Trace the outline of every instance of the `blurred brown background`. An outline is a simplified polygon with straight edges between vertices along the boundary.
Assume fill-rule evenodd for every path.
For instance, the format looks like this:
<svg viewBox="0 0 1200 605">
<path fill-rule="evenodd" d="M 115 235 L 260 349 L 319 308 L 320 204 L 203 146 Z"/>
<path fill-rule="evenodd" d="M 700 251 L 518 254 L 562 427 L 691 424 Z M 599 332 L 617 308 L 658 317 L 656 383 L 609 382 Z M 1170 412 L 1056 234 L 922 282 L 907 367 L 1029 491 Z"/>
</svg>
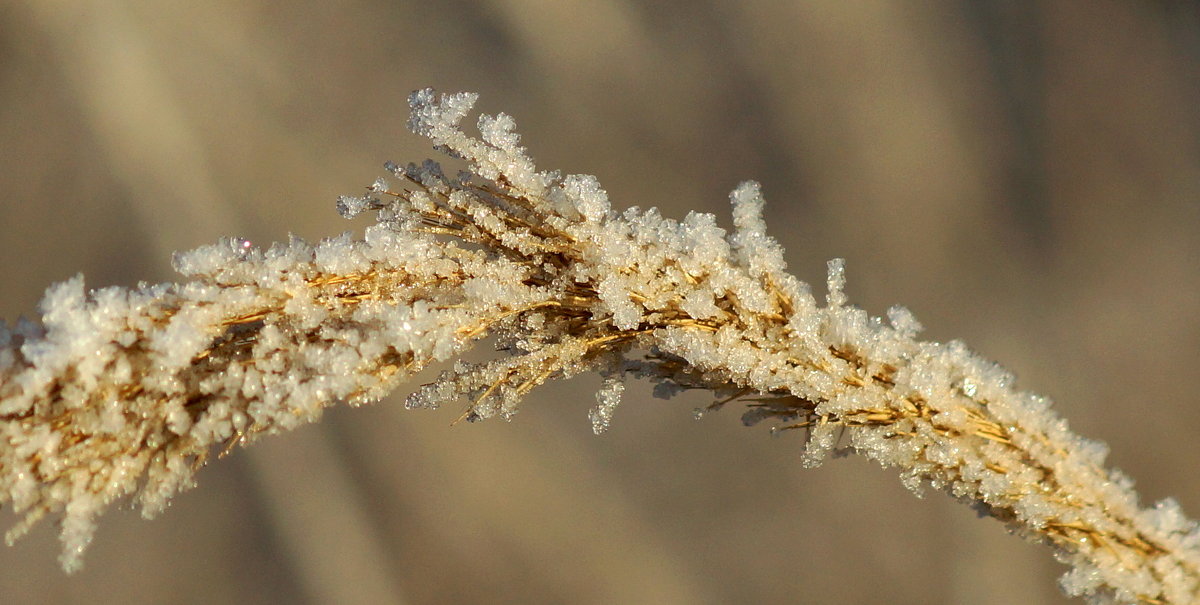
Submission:
<svg viewBox="0 0 1200 605">
<path fill-rule="evenodd" d="M 1112 462 L 1134 476 L 1146 501 L 1175 495 L 1193 517 L 1200 515 L 1200 15 L 1194 3 L 1042 2 L 507 0 L 428 2 L 191 2 L 7 0 L 0 10 L 0 317 L 30 313 L 46 285 L 83 271 L 92 286 L 170 280 L 169 253 L 237 234 L 265 244 L 294 233 L 313 239 L 353 228 L 332 210 L 336 195 L 357 192 L 383 172 L 381 162 L 419 160 L 434 153 L 404 129 L 407 92 L 423 86 L 481 92 L 481 110 L 511 113 L 540 167 L 597 174 L 617 205 L 659 205 L 670 216 L 698 208 L 728 220 L 726 194 L 742 178 L 764 182 L 769 222 L 800 277 L 821 283 L 826 258 L 848 258 L 851 299 L 878 315 L 894 302 L 910 306 L 936 340 L 958 338 L 1017 372 L 1023 387 L 1052 396 L 1075 429 L 1112 445 Z M 56 565 L 56 532 L 48 525 L 0 555 L 0 601 L 7 603 L 1065 603 L 1053 581 L 1063 570 L 1043 547 L 1026 544 L 939 493 L 914 499 L 890 472 L 857 458 L 833 460 L 817 471 L 799 468 L 800 435 L 769 439 L 764 429 L 743 429 L 734 409 L 693 422 L 691 410 L 709 399 L 655 400 L 638 384 L 604 437 L 593 437 L 586 415 L 596 381 L 585 378 L 537 392 L 514 422 L 447 427 L 459 410 L 405 412 L 399 396 L 361 410 L 333 409 L 321 424 L 263 441 L 201 471 L 198 486 L 152 523 L 125 509 L 106 514 L 82 572 L 66 578 Z"/>
</svg>

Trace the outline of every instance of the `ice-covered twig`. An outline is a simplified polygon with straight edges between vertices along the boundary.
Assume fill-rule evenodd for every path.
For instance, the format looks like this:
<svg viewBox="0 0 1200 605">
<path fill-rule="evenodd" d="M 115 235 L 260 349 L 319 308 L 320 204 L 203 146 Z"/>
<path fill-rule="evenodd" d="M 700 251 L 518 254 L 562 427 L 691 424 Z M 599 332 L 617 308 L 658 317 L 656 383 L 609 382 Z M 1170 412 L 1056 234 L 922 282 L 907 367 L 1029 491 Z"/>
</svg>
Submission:
<svg viewBox="0 0 1200 605">
<path fill-rule="evenodd" d="M 77 568 L 98 514 L 116 499 L 134 493 L 148 517 L 160 511 L 213 453 L 318 418 L 326 405 L 375 401 L 422 367 L 454 358 L 486 336 L 508 353 L 480 365 L 461 362 L 408 397 L 409 407 L 429 407 L 466 398 L 465 420 L 511 416 L 526 393 L 549 380 L 597 370 L 606 380 L 589 417 L 598 433 L 612 422 L 626 377 L 650 377 L 666 392 L 681 388 L 708 388 L 724 403 L 747 403 L 746 424 L 768 421 L 807 434 L 804 462 L 816 466 L 839 444 L 899 470 L 905 484 L 917 491 L 930 484 L 992 515 L 1026 538 L 1048 544 L 1072 569 L 1062 580 L 1065 591 L 1100 602 L 1191 603 L 1200 599 L 1200 532 L 1172 500 L 1142 509 L 1127 477 L 1104 467 L 1105 446 L 1074 435 L 1041 397 L 1016 390 L 1011 375 L 955 343 L 917 341 L 920 325 L 903 307 L 889 309 L 886 322 L 846 303 L 842 261 L 830 261 L 825 305 L 785 269 L 781 247 L 766 234 L 759 185 L 745 182 L 731 194 L 735 232 L 726 234 L 711 215 L 694 213 L 677 222 L 652 209 L 615 211 L 594 177 L 539 172 L 519 144 L 510 116 L 481 116 L 479 140 L 460 129 L 476 96 L 414 92 L 410 128 L 467 165 L 467 171 L 448 177 L 436 162 L 389 168 L 392 182 L 377 180 L 369 195 L 338 200 L 342 215 L 377 212 L 378 220 L 360 240 L 345 236 L 313 245 L 297 240 L 263 250 L 234 239 L 176 256 L 175 265 L 188 282 L 87 292 L 78 278 L 48 289 L 39 320 L 0 330 L 0 499 L 24 514 L 10 541 L 47 514 L 61 517 L 64 567 Z"/>
</svg>

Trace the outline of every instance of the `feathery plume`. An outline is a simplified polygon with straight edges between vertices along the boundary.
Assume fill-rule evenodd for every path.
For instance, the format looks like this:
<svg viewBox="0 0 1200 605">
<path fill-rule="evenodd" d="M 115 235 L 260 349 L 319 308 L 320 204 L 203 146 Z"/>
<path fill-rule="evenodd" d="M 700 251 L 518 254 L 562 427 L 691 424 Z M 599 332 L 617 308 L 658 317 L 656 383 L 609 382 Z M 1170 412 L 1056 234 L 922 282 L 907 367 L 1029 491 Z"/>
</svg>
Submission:
<svg viewBox="0 0 1200 605">
<path fill-rule="evenodd" d="M 649 378 L 664 396 L 685 388 L 707 388 L 719 398 L 709 409 L 743 401 L 745 425 L 771 421 L 775 429 L 805 432 L 804 464 L 818 466 L 838 447 L 898 468 L 905 486 L 937 488 L 1007 524 L 1017 534 L 1052 547 L 1056 556 L 1073 567 L 1060 582 L 1067 594 L 1088 596 L 1092 602 L 1192 603 L 1200 599 L 1200 530 L 1170 499 L 1141 509 L 1129 478 L 1104 466 L 1105 445 L 1074 435 L 1042 397 L 1017 390 L 1011 375 L 957 343 L 920 342 L 920 323 L 902 306 L 888 310 L 886 322 L 846 303 L 843 261 L 830 261 L 824 305 L 785 268 L 781 246 L 766 233 L 759 184 L 744 182 L 731 193 L 735 231 L 727 234 L 709 214 L 691 213 L 680 221 L 662 217 L 655 208 L 614 211 L 595 177 L 538 171 L 521 146 L 511 116 L 480 116 L 477 139 L 459 126 L 477 101 L 474 94 L 437 95 L 429 89 L 412 94 L 410 128 L 468 168 L 451 177 L 436 162 L 395 166 L 363 196 L 340 198 L 336 208 L 345 217 L 373 211 L 378 218 L 359 240 L 346 235 L 313 245 L 297 239 L 263 249 L 233 238 L 174 257 L 183 283 L 85 291 L 81 277 L 50 287 L 40 305 L 41 320 L 0 327 L 0 499 L 25 516 L 7 535 L 10 542 L 49 514 L 61 519 L 62 565 L 77 570 L 99 514 L 116 499 L 133 494 L 147 518 L 159 513 L 211 456 L 266 435 L 317 420 L 327 405 L 373 402 L 431 363 L 452 360 L 487 336 L 506 354 L 476 365 L 461 361 L 407 398 L 407 407 L 431 407 L 466 399 L 462 419 L 511 418 L 525 395 L 546 381 L 594 371 L 606 377 L 589 416 L 597 434 L 612 422 L 627 377 Z"/>
</svg>

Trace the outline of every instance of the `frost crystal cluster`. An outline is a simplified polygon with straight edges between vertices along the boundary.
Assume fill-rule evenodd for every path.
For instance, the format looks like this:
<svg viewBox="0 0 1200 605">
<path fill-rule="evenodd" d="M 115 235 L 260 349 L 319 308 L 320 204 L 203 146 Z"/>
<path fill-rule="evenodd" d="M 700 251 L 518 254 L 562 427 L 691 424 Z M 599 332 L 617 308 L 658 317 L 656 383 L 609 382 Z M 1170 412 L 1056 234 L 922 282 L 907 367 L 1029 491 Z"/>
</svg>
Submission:
<svg viewBox="0 0 1200 605">
<path fill-rule="evenodd" d="M 1128 477 L 1104 467 L 1105 446 L 1073 435 L 1044 398 L 1016 390 L 1010 374 L 970 353 L 963 344 L 918 341 L 919 323 L 904 308 L 889 309 L 886 322 L 846 303 L 842 261 L 830 261 L 824 305 L 785 269 L 781 247 L 766 234 L 759 185 L 744 182 L 732 194 L 734 232 L 726 233 L 708 213 L 665 219 L 655 208 L 614 210 L 594 177 L 538 171 L 521 146 L 509 115 L 481 116 L 476 139 L 459 127 L 477 99 L 472 93 L 440 96 L 427 89 L 412 94 L 410 127 L 468 168 L 451 177 L 436 162 L 389 168 L 366 196 L 341 198 L 337 208 L 346 217 L 373 211 L 379 219 L 359 240 L 347 235 L 313 245 L 297 239 L 262 249 L 234 239 L 175 256 L 183 283 L 86 291 L 80 278 L 50 287 L 40 305 L 41 320 L 0 329 L 0 500 L 25 516 L 8 534 L 10 542 L 48 514 L 60 518 L 64 567 L 77 569 L 97 515 L 117 499 L 133 494 L 147 517 L 160 512 L 211 456 L 263 435 L 317 420 L 326 405 L 375 401 L 431 362 L 449 361 L 486 337 L 503 353 L 482 364 L 459 362 L 408 397 L 409 408 L 465 400 L 465 420 L 512 416 L 525 395 L 546 381 L 595 370 L 605 377 L 590 418 L 596 433 L 610 426 L 628 377 L 649 377 L 664 395 L 683 388 L 708 388 L 724 403 L 746 403 L 745 424 L 766 421 L 807 434 L 804 463 L 817 466 L 836 448 L 849 449 L 898 469 L 906 486 L 942 489 L 1045 545 L 1073 567 L 1061 581 L 1065 592 L 1098 602 L 1200 603 L 1200 530 L 1169 500 L 1141 509 Z"/>
</svg>

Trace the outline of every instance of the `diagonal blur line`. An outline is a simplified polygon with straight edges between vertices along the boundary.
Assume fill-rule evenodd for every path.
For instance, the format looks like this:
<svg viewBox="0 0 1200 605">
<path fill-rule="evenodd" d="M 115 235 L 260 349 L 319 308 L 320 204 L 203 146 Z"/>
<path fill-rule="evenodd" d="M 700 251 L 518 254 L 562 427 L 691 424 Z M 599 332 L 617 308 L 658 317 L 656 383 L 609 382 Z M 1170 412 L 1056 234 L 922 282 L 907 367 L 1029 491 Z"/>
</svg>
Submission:
<svg viewBox="0 0 1200 605">
<path fill-rule="evenodd" d="M 35 23 L 44 30 L 52 44 L 59 67 L 79 101 L 79 105 L 113 173 L 129 188 L 131 203 L 143 220 L 146 234 L 159 249 L 169 253 L 184 244 L 193 245 L 198 234 L 217 233 L 236 223 L 236 213 L 222 201 L 207 165 L 203 144 L 180 106 L 140 26 L 121 2 L 92 2 L 70 3 L 32 1 L 25 3 Z"/>
<path fill-rule="evenodd" d="M 479 546 L 494 542 L 512 545 L 518 555 L 536 563 L 542 581 L 563 589 L 579 603 L 631 603 L 682 604 L 711 602 L 712 581 L 688 567 L 678 545 L 656 523 L 646 517 L 640 503 L 624 487 L 611 466 L 593 457 L 595 452 L 569 434 L 529 438 L 539 430 L 516 437 L 502 430 L 467 431 L 476 427 L 462 427 L 458 433 L 405 429 L 402 436 L 404 451 L 421 452 L 421 465 L 428 474 L 439 478 L 437 489 L 417 499 L 411 496 L 414 486 L 405 482 L 416 476 L 400 470 L 395 456 L 382 454 L 378 444 L 397 427 L 414 423 L 410 415 L 429 410 L 407 410 L 401 405 L 382 405 L 379 415 L 393 421 L 366 428 L 361 439 L 363 464 L 390 501 L 403 502 L 420 524 L 435 528 L 444 548 L 463 552 L 462 561 L 495 556 L 495 547 Z M 485 506 L 472 507 L 473 515 L 446 520 L 453 500 L 489 503 Z M 556 393 L 569 397 L 576 385 L 543 385 L 542 402 L 554 399 Z M 587 420 L 581 410 L 569 420 L 586 424 Z M 520 470 L 510 473 L 499 472 L 501 466 Z M 528 514 L 531 507 L 539 511 L 535 517 Z"/>
<path fill-rule="evenodd" d="M 35 24 L 53 41 L 56 58 L 114 174 L 128 187 L 133 206 L 161 259 L 167 259 L 175 249 L 195 244 L 195 239 L 224 231 L 239 223 L 237 212 L 225 200 L 207 165 L 204 146 L 157 59 L 155 49 L 128 4 L 121 2 L 63 2 L 32 0 L 25 4 Z M 250 448 L 247 454 L 253 476 L 285 558 L 312 603 L 405 603 L 402 590 L 387 571 L 388 557 L 362 501 L 362 493 L 344 470 L 345 461 L 322 430 L 301 431 L 285 448 Z"/>
<path fill-rule="evenodd" d="M 265 506 L 286 560 L 294 570 L 304 592 L 312 603 L 361 603 L 401 605 L 406 602 L 398 583 L 387 569 L 388 553 L 381 541 L 382 532 L 374 527 L 361 490 L 346 471 L 347 459 L 336 447 L 328 432 L 310 427 L 296 431 L 284 444 L 260 443 L 246 450 L 248 465 L 260 487 Z"/>
</svg>

